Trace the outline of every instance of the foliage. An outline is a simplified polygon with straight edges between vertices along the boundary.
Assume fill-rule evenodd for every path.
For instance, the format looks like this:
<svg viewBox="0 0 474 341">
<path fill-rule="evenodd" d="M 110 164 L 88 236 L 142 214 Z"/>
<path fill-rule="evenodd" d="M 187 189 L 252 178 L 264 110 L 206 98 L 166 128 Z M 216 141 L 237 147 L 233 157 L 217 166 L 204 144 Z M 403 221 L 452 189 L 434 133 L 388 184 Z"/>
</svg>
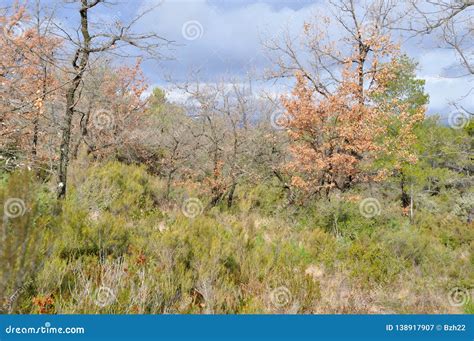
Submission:
<svg viewBox="0 0 474 341">
<path fill-rule="evenodd" d="M 59 314 L 70 313 L 138 314 L 149 313 L 473 313 L 472 291 L 474 280 L 474 209 L 472 152 L 473 142 L 473 119 L 448 128 L 435 116 L 424 118 L 428 97 L 424 91 L 424 80 L 416 78 L 416 63 L 401 52 L 390 36 L 393 5 L 380 6 L 343 0 L 331 1 L 334 16 L 303 25 L 302 55 L 288 38 L 269 52 L 279 52 L 276 78 L 295 77 L 294 92 L 279 97 L 256 90 L 252 80 L 223 80 L 214 84 L 197 79 L 176 85 L 187 100 L 172 102 L 164 89 L 154 88 L 149 96 L 140 58 L 132 65 L 118 64 L 116 57 L 127 54 L 126 44 L 161 57 L 156 50 L 166 39 L 153 33 L 139 34 L 137 28 L 117 21 L 110 26 L 92 24 L 103 1 L 82 1 L 82 7 L 71 4 L 83 18 L 79 36 L 54 28 L 54 12 L 47 21 L 38 3 L 35 21 L 25 6 L 12 5 L 0 12 L 0 137 L 0 194 L 2 221 L 0 239 L 0 312 L 5 313 Z M 333 37 L 324 26 L 341 25 L 341 37 Z M 463 302 L 452 303 L 459 291 L 464 294 Z"/>
<path fill-rule="evenodd" d="M 243 188 L 236 197 L 236 206 L 229 209 L 225 205 L 192 218 L 184 215 L 181 206 L 169 207 L 154 201 L 155 193 L 163 189 L 162 181 L 149 174 L 141 167 L 112 162 L 105 164 L 91 164 L 87 167 L 75 168 L 70 196 L 63 203 L 60 217 L 55 212 L 55 199 L 37 183 L 32 174 L 13 173 L 2 184 L 4 198 L 19 192 L 31 194 L 26 214 L 14 222 L 16 229 L 31 226 L 30 235 L 22 238 L 38 245 L 21 256 L 24 261 L 15 261 L 18 267 L 17 279 L 6 287 L 4 302 L 13 296 L 11 312 L 34 313 L 301 313 L 336 312 L 457 312 L 450 304 L 447 295 L 452 287 L 468 285 L 474 277 L 472 270 L 472 227 L 465 224 L 465 216 L 445 219 L 444 205 L 450 204 L 441 200 L 436 212 L 416 208 L 415 219 L 412 224 L 395 209 L 397 205 L 390 196 L 390 188 L 380 188 L 383 205 L 383 217 L 366 218 L 359 212 L 358 197 L 366 196 L 364 187 L 357 188 L 357 193 L 332 196 L 292 210 L 282 194 L 264 188 Z M 405 296 L 403 304 L 385 296 L 387 292 Z M 284 301 L 275 303 L 274 290 L 280 290 Z M 47 242 L 47 253 L 39 246 Z"/>
</svg>

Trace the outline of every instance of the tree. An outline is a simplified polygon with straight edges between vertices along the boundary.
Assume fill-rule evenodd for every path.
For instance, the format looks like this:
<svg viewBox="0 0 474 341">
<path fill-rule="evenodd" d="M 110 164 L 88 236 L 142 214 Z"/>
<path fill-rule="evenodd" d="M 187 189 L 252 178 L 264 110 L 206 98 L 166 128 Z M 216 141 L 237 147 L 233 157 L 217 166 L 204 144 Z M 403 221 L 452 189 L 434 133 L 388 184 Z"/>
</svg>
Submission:
<svg viewBox="0 0 474 341">
<path fill-rule="evenodd" d="M 258 124 L 257 115 L 264 113 L 263 100 L 257 100 L 257 95 L 253 93 L 251 81 L 245 82 L 239 82 L 234 79 L 224 79 L 213 84 L 200 85 L 198 81 L 194 84 L 186 84 L 182 88 L 189 96 L 191 107 L 188 114 L 192 116 L 199 127 L 200 136 L 199 143 L 200 148 L 196 149 L 197 163 L 201 166 L 195 177 L 207 185 L 203 188 L 211 198 L 209 207 L 212 207 L 225 200 L 228 207 L 233 205 L 237 187 L 242 183 L 248 181 L 253 181 L 258 177 L 257 172 L 269 164 L 261 153 L 269 151 L 260 149 L 265 141 L 258 133 L 267 133 L 270 127 Z M 263 144 L 259 146 L 251 144 L 257 141 Z M 258 132 L 259 127 L 263 130 Z"/>
<path fill-rule="evenodd" d="M 424 93 L 424 88 L 425 80 L 417 79 L 415 73 L 417 64 L 405 55 L 401 55 L 395 62 L 388 66 L 393 74 L 393 78 L 387 82 L 385 90 L 382 92 L 374 94 L 372 100 L 386 111 L 391 113 L 387 122 L 387 129 L 385 133 L 386 147 L 386 153 L 381 156 L 377 161 L 377 166 L 382 167 L 399 179 L 401 194 L 401 199 L 402 207 L 405 209 L 413 205 L 413 195 L 408 193 L 407 187 L 413 187 L 413 182 L 407 174 L 409 169 L 415 162 L 418 158 L 419 151 L 417 150 L 416 131 L 417 127 L 422 120 L 422 116 L 426 108 L 428 101 L 428 95 Z M 404 117 L 399 113 L 402 107 L 408 117 Z"/>
<path fill-rule="evenodd" d="M 148 116 L 149 134 L 145 134 L 147 141 L 143 141 L 146 148 L 154 150 L 157 158 L 152 160 L 157 168 L 157 173 L 164 177 L 166 181 L 166 190 L 165 199 L 169 201 L 173 182 L 179 176 L 183 179 L 193 168 L 197 168 L 196 151 L 201 148 L 202 138 L 202 133 L 201 128 L 186 112 L 183 107 L 168 102 L 164 91 L 158 88 L 155 88 L 149 102 Z"/>
<path fill-rule="evenodd" d="M 395 97 L 402 90 L 394 87 L 403 60 L 400 55 L 398 46 L 391 39 L 389 31 L 395 20 L 391 15 L 395 8 L 395 1 L 382 1 L 357 7 L 354 1 L 331 1 L 335 13 L 333 18 L 322 18 L 325 25 L 332 27 L 333 21 L 343 30 L 343 36 L 337 39 L 317 23 L 305 23 L 301 42 L 308 50 L 298 53 L 294 45 L 287 38 L 282 45 L 274 41 L 271 48 L 282 53 L 287 58 L 279 58 L 276 71 L 272 75 L 276 77 L 288 76 L 290 72 L 296 73 L 297 81 L 292 96 L 282 98 L 288 117 L 287 127 L 292 141 L 291 148 L 293 159 L 287 167 L 295 174 L 292 183 L 310 195 L 323 192 L 327 193 L 334 188 L 345 190 L 354 183 L 381 175 L 382 171 L 373 174 L 369 163 L 382 155 L 389 155 L 396 160 L 415 161 L 414 154 L 407 150 L 406 146 L 413 143 L 414 136 L 412 132 L 415 123 L 423 119 L 424 108 L 414 110 L 409 102 L 402 98 L 391 97 L 390 90 Z M 387 134 L 390 124 L 393 134 Z M 310 56 L 308 61 L 304 56 Z"/>
<path fill-rule="evenodd" d="M 396 14 L 397 2 L 392 0 L 384 0 L 373 2 L 356 2 L 352 0 L 329 0 L 329 8 L 332 16 L 316 15 L 314 19 L 305 23 L 301 34 L 295 37 L 291 36 L 289 32 L 284 32 L 282 36 L 264 43 L 270 59 L 274 61 L 275 68 L 267 71 L 267 79 L 278 79 L 292 77 L 299 72 L 317 94 L 326 97 L 337 91 L 339 84 L 345 81 L 342 70 L 350 62 L 356 71 L 356 81 L 359 102 L 363 102 L 366 98 L 365 91 L 373 81 L 380 69 L 378 63 L 383 62 L 383 58 L 391 55 L 397 46 L 390 38 L 390 32 L 393 26 L 399 19 Z"/>
<path fill-rule="evenodd" d="M 474 61 L 472 57 L 474 50 L 474 46 L 472 43 L 472 38 L 474 31 L 472 19 L 474 12 L 474 2 L 471 0 L 447 1 L 443 0 L 439 1 L 423 0 L 406 0 L 406 4 L 408 8 L 408 19 L 402 30 L 418 36 L 425 36 L 436 34 L 436 39 L 439 43 L 440 48 L 453 50 L 457 57 L 461 72 L 458 71 L 456 76 L 472 77 L 474 74 Z M 453 103 L 455 107 L 473 115 L 474 114 L 457 103 Z M 471 87 L 463 97 L 470 96 L 473 90 Z"/>
<path fill-rule="evenodd" d="M 67 173 L 70 155 L 71 136 L 73 119 L 79 99 L 80 91 L 80 86 L 89 65 L 89 60 L 92 55 L 97 54 L 102 54 L 112 50 L 116 53 L 125 46 L 129 46 L 140 49 L 151 54 L 156 57 L 161 57 L 156 52 L 158 47 L 160 47 L 164 39 L 153 33 L 138 34 L 133 31 L 133 27 L 137 22 L 146 12 L 143 13 L 131 20 L 128 26 L 117 21 L 109 27 L 101 23 L 102 31 L 91 32 L 90 27 L 91 20 L 90 13 L 93 8 L 102 3 L 106 3 L 106 0 L 80 0 L 79 14 L 80 18 L 80 38 L 76 41 L 72 39 L 73 35 L 67 34 L 66 37 L 75 48 L 71 63 L 72 67 L 69 85 L 66 90 L 65 99 L 66 105 L 64 119 L 61 129 L 61 139 L 58 172 L 59 183 L 58 190 L 58 198 L 64 198 L 66 194 L 67 184 Z"/>
<path fill-rule="evenodd" d="M 26 7 L 15 6 L 11 15 L 6 14 L 0 17 L 1 30 L 0 45 L 2 52 L 0 59 L 0 81 L 2 85 L 0 89 L 1 133 L 3 137 L 1 148 L 6 156 L 24 157 L 22 165 L 35 168 L 53 156 L 47 148 L 45 127 L 51 126 L 51 118 L 47 111 L 48 103 L 56 98 L 56 90 L 61 86 L 54 63 L 58 50 L 61 45 L 61 40 L 50 34 L 50 18 L 42 18 L 38 10 L 33 18 L 27 13 Z"/>
<path fill-rule="evenodd" d="M 297 74 L 297 82 L 291 98 L 283 98 L 283 103 L 287 111 L 288 119 L 287 127 L 292 143 L 290 147 L 293 157 L 288 167 L 295 174 L 292 181 L 293 185 L 304 190 L 311 196 L 322 191 L 328 194 L 331 189 L 345 190 L 354 183 L 366 179 L 368 173 L 362 172 L 363 162 L 375 159 L 376 154 L 387 150 L 387 140 L 380 144 L 380 140 L 386 131 L 386 125 L 390 113 L 381 110 L 383 106 L 361 103 L 356 71 L 345 70 L 346 79 L 340 86 L 337 92 L 326 97 L 316 97 L 313 90 L 307 85 L 302 75 Z M 385 84 L 384 78 L 380 78 L 368 94 L 377 94 L 383 92 Z M 404 112 L 400 112 L 400 119 L 404 124 L 409 116 Z M 383 76 L 391 79 L 387 73 Z"/>
<path fill-rule="evenodd" d="M 140 123 L 144 116 L 146 101 L 143 97 L 144 92 L 148 86 L 145 81 L 141 68 L 141 60 L 137 61 L 135 65 L 117 67 L 108 65 L 107 60 L 101 61 L 99 60 L 95 69 L 90 71 L 83 80 L 84 88 L 76 110 L 79 114 L 79 127 L 73 154 L 75 157 L 82 143 L 87 146 L 87 154 L 97 158 L 104 158 L 109 155 L 118 158 L 125 158 L 131 143 L 131 134 Z"/>
</svg>

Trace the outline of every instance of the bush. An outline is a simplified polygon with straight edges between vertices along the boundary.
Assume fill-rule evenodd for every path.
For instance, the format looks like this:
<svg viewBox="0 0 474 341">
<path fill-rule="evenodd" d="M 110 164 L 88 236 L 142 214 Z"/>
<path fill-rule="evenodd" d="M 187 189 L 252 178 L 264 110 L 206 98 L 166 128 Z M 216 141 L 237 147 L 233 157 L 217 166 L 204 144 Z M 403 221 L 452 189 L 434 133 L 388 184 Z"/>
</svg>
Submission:
<svg viewBox="0 0 474 341">
<path fill-rule="evenodd" d="M 437 312 L 460 312 L 449 305 L 446 294 L 452 287 L 469 287 L 473 279 L 472 228 L 457 215 L 448 215 L 416 209 L 413 221 L 403 216 L 396 198 L 379 193 L 364 196 L 365 189 L 309 202 L 304 206 L 289 206 L 281 191 L 267 182 L 248 190 L 244 183 L 239 188 L 234 207 L 229 210 L 224 203 L 193 218 L 186 217 L 179 206 L 163 202 L 162 183 L 139 167 L 112 162 L 92 165 L 75 173 L 67 198 L 60 203 L 31 173 L 15 173 L 5 176 L 0 185 L 2 202 L 11 197 L 20 197 L 26 204 L 25 214 L 4 224 L 9 247 L 2 249 L 1 286 L 3 312 L 44 313 L 300 313 Z M 359 210 L 359 198 L 375 195 L 380 199 L 382 214 L 370 218 L 364 217 Z M 183 186 L 175 191 L 183 195 L 196 189 Z M 462 309 L 468 312 L 472 310 L 469 304 Z"/>
<path fill-rule="evenodd" d="M 53 251 L 53 237 L 56 232 L 57 220 L 52 213 L 54 201 L 35 180 L 34 174 L 26 171 L 16 171 L 10 175 L 0 188 L 1 209 L 2 225 L 2 246 L 0 256 L 0 311 L 5 312 L 23 312 L 24 307 L 22 302 L 28 297 L 28 293 L 35 284 L 36 276 L 41 270 Z"/>
<path fill-rule="evenodd" d="M 127 165 L 117 162 L 110 162 L 103 165 L 94 165 L 85 171 L 85 176 L 82 181 L 74 184 L 68 197 L 72 204 L 85 209 L 100 211 L 107 211 L 115 215 L 124 214 L 131 218 L 137 218 L 142 216 L 153 210 L 155 202 L 156 194 L 152 186 L 152 177 L 146 173 L 145 168 L 132 165 Z"/>
</svg>

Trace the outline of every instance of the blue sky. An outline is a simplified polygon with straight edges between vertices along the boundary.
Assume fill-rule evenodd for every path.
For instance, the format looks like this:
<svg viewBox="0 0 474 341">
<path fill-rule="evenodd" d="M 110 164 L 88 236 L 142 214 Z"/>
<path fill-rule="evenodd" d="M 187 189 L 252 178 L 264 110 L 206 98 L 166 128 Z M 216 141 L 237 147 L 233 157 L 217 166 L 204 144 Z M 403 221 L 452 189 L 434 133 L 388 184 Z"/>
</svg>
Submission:
<svg viewBox="0 0 474 341">
<path fill-rule="evenodd" d="M 166 79 L 171 78 L 178 83 L 187 78 L 192 70 L 200 69 L 200 81 L 209 82 L 231 77 L 242 77 L 250 71 L 256 75 L 261 75 L 265 69 L 271 66 L 263 51 L 261 42 L 280 34 L 285 26 L 295 33 L 300 31 L 304 21 L 313 18 L 315 13 L 327 12 L 328 8 L 326 0 L 169 0 L 118 0 L 116 5 L 96 10 L 96 14 L 105 21 L 116 20 L 126 21 L 144 9 L 156 5 L 160 5 L 142 19 L 139 25 L 140 31 L 154 31 L 170 40 L 176 41 L 172 49 L 163 51 L 172 59 L 159 63 L 148 61 L 144 64 L 145 73 L 151 84 L 171 89 Z M 418 76 L 426 80 L 426 90 L 430 96 L 429 113 L 437 112 L 446 113 L 454 109 L 448 105 L 450 101 L 456 101 L 473 86 L 473 80 L 466 77 L 457 77 L 459 70 L 455 67 L 458 63 L 455 54 L 449 50 L 437 48 L 435 37 L 426 37 L 422 40 L 417 38 L 402 42 L 402 50 L 419 62 Z M 62 21 L 61 25 L 73 27 L 77 21 L 77 12 L 71 10 L 78 4 L 65 4 L 66 0 L 43 0 L 42 2 L 50 7 L 56 7 Z M 259 83 L 260 86 L 276 93 L 287 91 L 290 84 Z M 462 106 L 474 111 L 474 96 L 462 99 Z M 178 99 L 180 94 L 170 89 L 170 97 Z M 5 3 L 12 3 L 12 0 L 0 0 L 0 4 Z"/>
<path fill-rule="evenodd" d="M 301 30 L 304 21 L 323 11 L 327 11 L 328 6 L 325 0 L 314 1 L 308 0 L 283 1 L 220 0 L 179 0 L 169 1 L 165 0 L 155 11 L 143 20 L 143 25 L 163 34 L 167 38 L 174 40 L 180 45 L 174 52 L 175 60 L 163 63 L 162 68 L 147 67 L 147 72 L 153 83 L 163 85 L 162 75 L 166 72 L 178 80 L 185 78 L 190 69 L 200 68 L 202 81 L 210 81 L 225 75 L 241 75 L 250 69 L 259 72 L 270 66 L 261 46 L 261 41 L 279 34 L 285 25 L 295 32 Z M 455 101 L 474 84 L 466 77 L 456 77 L 458 73 L 455 67 L 458 63 L 455 54 L 449 50 L 436 48 L 436 37 L 426 37 L 422 40 L 416 38 L 403 42 L 402 49 L 419 63 L 418 75 L 426 80 L 426 89 L 430 96 L 429 112 L 446 112 L 452 110 L 447 104 L 451 101 Z M 193 40 L 188 40 L 183 30 L 187 22 L 191 27 L 194 23 L 194 31 L 189 31 Z M 468 108 L 474 108 L 474 97 L 463 99 L 463 105 Z M 139 8 L 158 2 L 160 0 L 144 0 Z M 276 87 L 275 92 L 283 90 Z"/>
</svg>

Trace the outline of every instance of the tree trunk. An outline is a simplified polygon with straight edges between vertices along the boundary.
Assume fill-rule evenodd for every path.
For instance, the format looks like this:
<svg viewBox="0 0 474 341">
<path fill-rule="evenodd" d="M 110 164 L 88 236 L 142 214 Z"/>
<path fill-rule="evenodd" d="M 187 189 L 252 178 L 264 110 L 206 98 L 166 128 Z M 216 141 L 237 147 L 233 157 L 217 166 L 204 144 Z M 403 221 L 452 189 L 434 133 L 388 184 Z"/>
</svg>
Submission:
<svg viewBox="0 0 474 341">
<path fill-rule="evenodd" d="M 75 92 L 77 87 L 73 82 L 73 86 L 68 89 L 67 94 L 66 108 L 65 119 L 62 129 L 62 138 L 60 148 L 59 172 L 58 175 L 59 179 L 58 190 L 58 198 L 60 199 L 64 198 L 66 194 L 67 184 L 67 173 L 69 161 L 69 157 L 70 141 L 71 134 L 72 120 L 74 112 L 74 104 Z"/>
<path fill-rule="evenodd" d="M 409 194 L 407 192 L 405 187 L 406 181 L 404 174 L 402 172 L 401 176 L 401 180 L 400 184 L 401 188 L 401 200 L 402 208 L 406 209 L 406 208 L 410 206 L 411 199 Z"/>
<path fill-rule="evenodd" d="M 67 189 L 67 173 L 69 161 L 70 142 L 73 116 L 77 103 L 75 97 L 78 88 L 82 80 L 84 72 L 88 64 L 90 49 L 91 38 L 88 29 L 88 5 L 87 0 L 82 0 L 82 6 L 80 10 L 81 22 L 81 32 L 84 40 L 83 42 L 83 46 L 78 47 L 74 56 L 72 63 L 75 73 L 70 86 L 67 91 L 66 96 L 66 109 L 64 122 L 61 129 L 62 133 L 60 152 L 58 176 L 59 180 L 57 198 L 62 199 L 65 197 Z M 77 63 L 80 57 L 79 66 Z"/>
<path fill-rule="evenodd" d="M 235 191 L 237 185 L 238 184 L 234 182 L 231 187 L 229 192 L 227 200 L 227 204 L 228 208 L 231 208 L 233 204 L 234 197 Z"/>
<path fill-rule="evenodd" d="M 174 169 L 172 170 L 170 170 L 167 176 L 166 189 L 166 200 L 169 201 L 171 192 L 171 186 L 173 178 L 173 174 L 174 174 L 176 170 Z"/>
<path fill-rule="evenodd" d="M 39 113 L 38 113 L 33 122 L 33 134 L 32 149 L 33 163 L 36 163 L 37 151 L 38 138 L 39 128 Z"/>
<path fill-rule="evenodd" d="M 34 166 L 36 164 L 37 156 L 38 145 L 39 131 L 39 124 L 40 118 L 42 114 L 42 107 L 38 107 L 33 123 L 33 130 L 32 153 Z M 41 105 L 43 105 L 45 101 L 46 97 L 47 89 L 47 66 L 45 65 L 44 64 L 43 69 L 42 89 L 41 100 Z"/>
</svg>

